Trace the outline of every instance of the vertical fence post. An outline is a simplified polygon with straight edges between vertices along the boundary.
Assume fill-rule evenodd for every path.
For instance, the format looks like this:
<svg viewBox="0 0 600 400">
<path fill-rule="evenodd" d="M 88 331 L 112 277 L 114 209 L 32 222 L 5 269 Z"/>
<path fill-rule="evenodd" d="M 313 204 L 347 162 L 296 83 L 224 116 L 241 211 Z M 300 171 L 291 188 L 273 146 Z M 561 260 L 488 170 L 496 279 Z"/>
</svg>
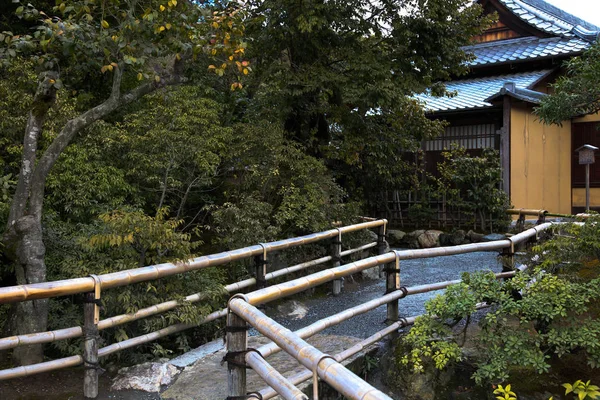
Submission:
<svg viewBox="0 0 600 400">
<path fill-rule="evenodd" d="M 334 241 L 333 240 L 331 246 L 332 267 L 335 268 L 341 265 L 341 255 L 340 255 L 342 247 L 342 239 L 341 230 L 337 227 L 338 233 Z M 342 286 L 343 282 L 342 279 L 335 279 L 332 284 L 333 285 L 332 289 L 333 295 L 339 295 L 342 290 Z"/>
<path fill-rule="evenodd" d="M 511 240 L 510 243 L 510 247 L 506 248 L 502 250 L 502 262 L 503 266 L 502 271 L 503 272 L 513 271 L 515 266 L 514 259 L 515 248 L 514 244 Z"/>
<path fill-rule="evenodd" d="M 384 220 L 384 224 L 379 227 L 377 235 L 377 244 L 378 254 L 380 255 L 384 254 L 388 251 L 388 247 L 386 239 L 386 234 L 387 220 Z M 380 264 L 379 269 L 379 278 L 383 277 L 383 273 L 385 266 Z"/>
<path fill-rule="evenodd" d="M 267 272 L 267 262 L 268 264 L 267 255 L 267 249 L 266 245 L 261 243 L 260 245 L 263 249 L 263 254 L 255 257 L 254 261 L 255 265 L 255 270 L 256 288 L 257 290 L 265 288 L 267 284 L 265 276 Z"/>
<path fill-rule="evenodd" d="M 386 294 L 387 294 L 400 289 L 400 263 L 398 255 L 398 252 L 394 250 L 396 256 L 395 261 L 396 262 L 387 264 L 385 269 L 386 277 Z M 387 315 L 386 322 L 393 323 L 399 320 L 399 307 L 398 300 L 397 300 L 387 303 Z"/>
<path fill-rule="evenodd" d="M 226 331 L 226 340 L 227 352 L 225 359 L 227 362 L 228 384 L 228 398 L 243 398 L 246 394 L 246 374 L 245 355 L 247 351 L 247 333 L 248 325 L 244 320 L 229 309 L 228 308 Z M 234 296 L 233 298 L 241 296 Z"/>
<path fill-rule="evenodd" d="M 95 290 L 84 294 L 84 325 L 83 329 L 84 337 L 84 347 L 83 351 L 84 369 L 84 398 L 96 398 L 98 395 L 98 374 L 99 370 L 98 363 L 98 341 L 99 335 L 98 331 L 99 313 L 99 304 L 101 292 L 101 282 L 97 276 L 91 275 L 95 283 Z"/>
</svg>

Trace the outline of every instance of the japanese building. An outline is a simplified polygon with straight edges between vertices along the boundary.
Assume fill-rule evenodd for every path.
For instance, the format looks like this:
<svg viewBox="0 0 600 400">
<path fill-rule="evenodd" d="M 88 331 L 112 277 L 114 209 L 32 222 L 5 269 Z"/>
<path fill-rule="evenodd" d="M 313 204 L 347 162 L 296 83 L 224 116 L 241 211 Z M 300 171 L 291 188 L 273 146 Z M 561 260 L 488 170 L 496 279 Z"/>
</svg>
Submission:
<svg viewBox="0 0 600 400">
<path fill-rule="evenodd" d="M 459 143 L 475 156 L 485 148 L 493 148 L 500 151 L 504 190 L 509 194 L 513 205 L 518 208 L 546 209 L 558 213 L 581 212 L 585 205 L 585 168 L 579 164 L 575 150 L 586 143 L 600 147 L 599 115 L 582 116 L 563 122 L 562 126 L 542 124 L 534 114 L 533 109 L 551 90 L 550 86 L 564 71 L 564 61 L 580 54 L 597 39 L 600 28 L 565 12 L 541 0 L 479 0 L 486 13 L 496 12 L 499 20 L 480 36 L 474 38 L 474 44 L 464 49 L 475 57 L 470 63 L 470 75 L 446 83 L 447 90 L 454 93 L 454 97 L 417 96 L 424 103 L 426 111 L 431 118 L 440 118 L 450 122 L 443 135 L 424 144 L 427 169 L 434 171 L 444 148 L 449 148 L 451 143 Z M 593 164 L 590 175 L 592 208 L 600 209 L 600 165 Z"/>
</svg>

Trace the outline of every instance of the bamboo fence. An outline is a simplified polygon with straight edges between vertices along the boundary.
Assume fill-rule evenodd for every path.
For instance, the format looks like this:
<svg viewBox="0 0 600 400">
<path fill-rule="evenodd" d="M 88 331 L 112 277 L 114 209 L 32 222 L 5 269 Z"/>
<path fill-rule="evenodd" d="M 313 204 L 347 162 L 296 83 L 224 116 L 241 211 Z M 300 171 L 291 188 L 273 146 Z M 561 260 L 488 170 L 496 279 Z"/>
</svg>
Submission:
<svg viewBox="0 0 600 400">
<path fill-rule="evenodd" d="M 87 366 L 83 394 L 91 399 L 97 395 L 97 371 L 92 364 L 99 358 L 191 328 L 197 325 L 180 323 L 137 337 L 114 343 L 99 349 L 93 337 L 88 338 L 86 333 L 106 329 L 177 308 L 180 302 L 173 300 L 154 305 L 130 314 L 123 314 L 100 320 L 94 301 L 100 299 L 103 290 L 156 279 L 249 258 L 256 257 L 254 277 L 227 285 L 224 290 L 233 295 L 226 309 L 216 311 L 204 318 L 204 324 L 227 316 L 228 334 L 228 351 L 237 354 L 237 361 L 228 365 L 230 396 L 246 396 L 245 368 L 239 366 L 247 362 L 278 393 L 287 399 L 306 399 L 304 395 L 294 386 L 299 378 L 286 379 L 262 358 L 281 350 L 288 351 L 302 364 L 311 370 L 314 379 L 319 376 L 342 394 L 352 399 L 390 399 L 386 395 L 371 387 L 342 366 L 338 361 L 351 356 L 369 344 L 410 323 L 410 319 L 398 321 L 398 300 L 408 295 L 444 288 L 459 281 L 450 281 L 408 288 L 400 287 L 400 260 L 433 257 L 481 251 L 500 251 L 510 257 L 514 252 L 515 246 L 535 237 L 553 225 L 546 222 L 504 240 L 438 248 L 397 251 L 387 251 L 385 243 L 387 220 L 370 220 L 359 224 L 341 227 L 318 233 L 196 258 L 187 262 L 162 264 L 113 273 L 67 280 L 0 288 L 0 303 L 10 303 L 82 293 L 89 297 L 92 302 L 85 305 L 85 326 L 0 338 L 0 350 L 85 336 L 86 345 L 82 354 L 32 365 L 0 370 L 0 380 L 11 379 L 83 364 Z M 341 290 L 341 280 L 345 277 L 372 267 L 379 267 L 386 277 L 386 295 L 324 319 L 293 333 L 280 326 L 260 312 L 255 306 L 286 297 L 328 282 L 333 282 L 334 294 Z M 386 303 L 388 308 L 387 313 L 388 319 L 395 322 L 384 330 L 333 358 L 305 343 L 303 339 L 354 316 L 367 312 Z M 274 271 L 266 272 L 267 258 L 273 252 L 332 239 L 330 255 Z M 377 229 L 377 241 L 342 251 L 342 235 L 366 229 Z M 248 322 L 273 341 L 256 352 L 247 352 L 245 328 Z M 309 275 L 268 287 L 267 281 L 330 262 L 332 267 Z M 363 253 L 376 247 L 378 255 L 343 264 L 340 258 L 359 253 Z M 207 299 L 202 292 L 185 297 L 186 302 L 198 302 Z M 514 275 L 514 271 L 499 273 L 499 279 Z M 244 295 L 234 294 L 254 286 L 254 291 Z M 270 396 L 273 392 L 268 390 L 262 394 Z"/>
</svg>

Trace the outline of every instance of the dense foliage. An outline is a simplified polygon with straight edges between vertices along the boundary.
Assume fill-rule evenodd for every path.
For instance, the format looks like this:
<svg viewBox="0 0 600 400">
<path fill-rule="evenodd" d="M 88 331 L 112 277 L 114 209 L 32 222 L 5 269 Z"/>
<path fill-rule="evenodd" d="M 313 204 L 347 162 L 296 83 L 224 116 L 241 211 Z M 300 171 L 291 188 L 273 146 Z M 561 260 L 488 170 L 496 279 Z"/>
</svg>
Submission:
<svg viewBox="0 0 600 400">
<path fill-rule="evenodd" d="M 448 288 L 445 294 L 437 297 L 426 305 L 426 314 L 418 319 L 404 341 L 413 350 L 402 359 L 402 363 L 411 365 L 416 371 L 422 371 L 424 363 L 433 362 L 440 369 L 463 358 L 461 347 L 466 329 L 457 330 L 451 327 L 461 321 L 468 323 L 478 303 L 487 303 L 490 307 L 480 321 L 481 334 L 477 335 L 477 344 L 480 350 L 475 358 L 477 369 L 473 377 L 477 383 L 506 381 L 515 367 L 524 368 L 541 373 L 548 372 L 554 359 L 570 354 L 577 354 L 581 362 L 593 368 L 600 367 L 600 325 L 597 305 L 600 298 L 600 281 L 597 267 L 599 262 L 597 239 L 600 233 L 599 218 L 594 216 L 583 225 L 572 225 L 560 228 L 557 237 L 534 248 L 535 256 L 529 269 L 504 282 L 497 280 L 492 273 L 481 273 L 464 276 L 463 282 Z"/>
<path fill-rule="evenodd" d="M 536 112 L 545 123 L 559 124 L 576 116 L 594 113 L 600 110 L 600 88 L 597 83 L 600 79 L 600 43 L 596 42 L 580 56 L 573 58 L 566 62 L 565 66 L 567 74 L 559 78 L 553 87 L 554 92 L 543 99 Z"/>
<path fill-rule="evenodd" d="M 196 255 L 330 228 L 332 222 L 351 222 L 383 187 L 413 184 L 408 154 L 417 150 L 422 140 L 439 134 L 443 124 L 427 119 L 412 94 L 429 90 L 444 95 L 443 81 L 467 72 L 463 63 L 468 57 L 460 48 L 489 21 L 469 0 L 395 1 L 327 1 L 317 0 L 253 1 L 244 7 L 235 2 L 194 2 L 183 0 L 118 1 L 68 0 L 53 2 L 41 0 L 0 5 L 0 221 L 5 227 L 1 248 L 0 285 L 28 283 L 120 270 L 154 263 L 185 259 Z M 101 333 L 108 343 L 161 328 L 174 321 L 196 322 L 221 300 L 220 284 L 248 273 L 242 264 L 223 272 L 211 271 L 106 292 L 104 315 L 113 315 L 197 292 L 205 293 L 210 301 L 195 305 L 184 304 L 172 313 Z M 13 334 L 79 325 L 80 306 L 74 297 L 14 307 L 3 328 Z M 192 341 L 205 340 L 210 331 L 161 343 L 156 352 L 183 349 Z M 41 351 L 14 357 L 20 362 L 40 361 Z M 64 342 L 58 351 L 75 352 L 75 343 Z"/>
</svg>

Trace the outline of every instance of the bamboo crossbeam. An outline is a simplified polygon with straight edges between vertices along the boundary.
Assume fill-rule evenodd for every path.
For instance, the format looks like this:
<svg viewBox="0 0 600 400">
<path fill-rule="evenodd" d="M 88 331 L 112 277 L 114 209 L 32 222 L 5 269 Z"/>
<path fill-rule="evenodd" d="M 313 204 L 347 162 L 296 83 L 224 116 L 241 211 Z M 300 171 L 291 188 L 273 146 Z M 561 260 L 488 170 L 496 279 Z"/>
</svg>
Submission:
<svg viewBox="0 0 600 400">
<path fill-rule="evenodd" d="M 294 332 L 298 336 L 303 339 L 309 338 L 322 331 L 328 328 L 339 324 L 345 321 L 373 310 L 392 301 L 398 300 L 407 296 L 429 292 L 444 289 L 451 285 L 458 284 L 462 280 L 451 280 L 435 283 L 406 287 L 402 290 L 397 290 L 381 297 L 372 300 L 353 307 L 315 322 Z M 265 358 L 282 350 L 273 342 L 261 346 L 257 349 Z M 497 279 L 509 278 L 515 275 L 515 271 L 495 273 Z"/>
<path fill-rule="evenodd" d="M 83 332 L 81 327 L 71 327 L 57 330 L 0 338 L 0 351 L 22 346 L 34 344 L 40 344 L 76 338 L 82 336 Z M 117 315 L 100 321 L 98 325 L 99 330 L 110 328 L 171 310 L 181 304 L 177 300 L 172 300 L 141 309 L 134 313 Z M 265 275 L 266 280 L 270 280 L 282 276 L 314 266 L 325 263 L 331 260 L 331 255 L 278 270 Z M 256 278 L 250 278 L 224 286 L 224 290 L 231 294 L 252 286 L 256 283 Z M 196 293 L 185 298 L 184 301 L 192 303 L 207 299 L 207 295 L 203 293 Z"/>
<path fill-rule="evenodd" d="M 340 253 L 340 257 L 342 257 L 366 250 L 377 246 L 379 244 L 376 242 L 372 242 L 356 248 L 343 251 Z"/>
<path fill-rule="evenodd" d="M 229 310 L 242 318 L 261 333 L 276 343 L 285 351 L 307 368 L 311 370 L 315 369 L 320 377 L 340 393 L 349 399 L 364 400 L 391 400 L 391 398 L 365 382 L 336 361 L 331 358 L 327 358 L 325 354 L 307 343 L 289 330 L 265 315 L 252 305 L 239 298 L 232 298 L 229 303 Z"/>
<path fill-rule="evenodd" d="M 341 362 L 359 353 L 369 346 L 379 341 L 385 337 L 393 333 L 397 330 L 406 326 L 413 325 L 417 317 L 418 316 L 405 318 L 392 324 L 380 331 L 334 356 L 337 362 Z M 290 383 L 294 385 L 297 385 L 311 378 L 313 372 L 306 370 L 287 378 Z M 259 390 L 260 399 L 266 400 L 274 397 L 279 394 L 270 387 Z M 476 307 L 479 309 L 487 306 L 483 304 Z"/>
<path fill-rule="evenodd" d="M 510 209 L 506 210 L 506 213 L 510 215 L 525 215 L 534 216 L 547 215 L 548 211 L 547 210 L 539 209 L 526 209 L 522 208 L 524 209 Z"/>
<path fill-rule="evenodd" d="M 8 369 L 0 370 L 0 381 L 28 376 L 36 374 L 76 366 L 83 363 L 83 357 L 79 355 L 59 359 L 40 363 Z"/>
<path fill-rule="evenodd" d="M 387 220 L 378 220 L 348 226 L 294 238 L 244 248 L 196 258 L 188 261 L 174 264 L 167 263 L 116 272 L 98 276 L 102 290 L 156 279 L 181 273 L 220 265 L 262 254 L 265 249 L 269 252 L 276 251 L 308 244 L 337 236 L 340 231 L 347 233 L 380 226 L 386 224 Z M 94 279 L 90 277 L 15 286 L 0 288 L 0 304 L 55 297 L 88 292 L 94 290 Z"/>
<path fill-rule="evenodd" d="M 274 368 L 263 358 L 255 352 L 248 352 L 245 357 L 246 363 L 250 365 L 255 372 L 278 394 L 286 400 L 308 400 L 307 396 L 290 382 Z"/>
</svg>

